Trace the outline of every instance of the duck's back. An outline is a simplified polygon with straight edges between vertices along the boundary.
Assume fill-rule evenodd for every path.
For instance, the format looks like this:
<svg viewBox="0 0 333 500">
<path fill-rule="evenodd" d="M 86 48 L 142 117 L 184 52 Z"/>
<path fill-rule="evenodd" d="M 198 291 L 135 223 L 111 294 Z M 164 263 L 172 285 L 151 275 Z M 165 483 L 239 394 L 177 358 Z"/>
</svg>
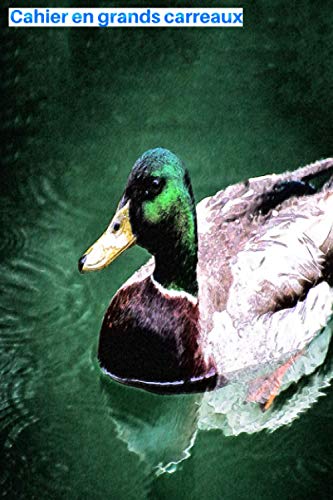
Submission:
<svg viewBox="0 0 333 500">
<path fill-rule="evenodd" d="M 199 239 L 199 257 L 198 272 L 202 339 L 208 354 L 214 354 L 221 372 L 225 373 L 279 358 L 283 359 L 304 349 L 327 322 L 332 311 L 333 293 L 331 286 L 333 265 L 333 187 L 332 178 L 317 191 L 309 181 L 325 173 L 329 176 L 333 169 L 333 160 L 325 160 L 288 174 L 265 176 L 232 186 L 201 202 L 197 207 Z"/>
</svg>

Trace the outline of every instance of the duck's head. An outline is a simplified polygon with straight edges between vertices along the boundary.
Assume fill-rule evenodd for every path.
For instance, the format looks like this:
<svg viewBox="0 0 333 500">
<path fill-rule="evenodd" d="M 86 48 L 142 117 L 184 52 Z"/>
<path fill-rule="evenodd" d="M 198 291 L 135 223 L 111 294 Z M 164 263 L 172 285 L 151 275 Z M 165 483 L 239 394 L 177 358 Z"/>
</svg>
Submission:
<svg viewBox="0 0 333 500">
<path fill-rule="evenodd" d="M 197 261 L 197 237 L 195 203 L 188 173 L 183 164 L 175 154 L 163 148 L 156 148 L 146 152 L 135 163 L 129 176 L 127 184 L 115 215 L 104 233 L 87 251 L 79 261 L 79 268 L 81 272 L 99 270 L 107 266 L 113 261 L 125 250 L 135 244 L 142 246 L 155 256 L 155 267 L 154 276 L 155 280 L 168 289 L 182 290 L 197 295 L 196 267 Z"/>
<path fill-rule="evenodd" d="M 88 250 L 79 261 L 79 271 L 91 271 L 104 268 L 114 260 L 125 250 L 136 243 L 147 249 L 155 258 L 153 277 L 124 287 L 114 297 L 105 316 L 100 335 L 98 354 L 101 367 L 113 378 L 121 382 L 159 392 L 188 392 L 214 387 L 216 382 L 215 370 L 210 360 L 206 363 L 199 343 L 196 269 L 197 261 L 197 237 L 195 204 L 188 172 L 176 155 L 165 149 L 159 148 L 145 152 L 134 165 L 114 217 L 104 234 Z"/>
</svg>

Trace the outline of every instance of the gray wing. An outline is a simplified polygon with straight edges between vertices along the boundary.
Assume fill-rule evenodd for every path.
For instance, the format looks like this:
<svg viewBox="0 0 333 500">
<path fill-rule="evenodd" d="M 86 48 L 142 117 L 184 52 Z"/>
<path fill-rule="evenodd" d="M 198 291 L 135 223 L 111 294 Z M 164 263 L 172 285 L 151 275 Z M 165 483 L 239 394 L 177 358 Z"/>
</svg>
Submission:
<svg viewBox="0 0 333 500">
<path fill-rule="evenodd" d="M 293 352 L 303 348 L 317 334 L 329 317 L 333 300 L 331 285 L 333 246 L 333 188 L 330 176 L 333 165 L 333 160 L 325 160 L 300 169 L 296 172 L 253 179 L 229 188 L 202 202 L 198 205 L 200 311 L 204 340 L 216 353 L 218 343 L 224 346 L 224 352 L 220 354 L 226 359 L 227 344 L 230 339 L 230 366 L 237 364 L 235 357 L 255 361 L 257 354 L 261 358 L 270 356 L 270 352 Z M 310 180 L 326 173 L 330 179 L 317 192 L 310 185 L 308 193 L 306 185 Z M 286 191 L 281 193 L 275 187 L 290 182 L 294 183 L 295 193 Z M 277 194 L 275 206 L 274 190 Z M 270 207 L 267 212 L 267 199 Z"/>
</svg>

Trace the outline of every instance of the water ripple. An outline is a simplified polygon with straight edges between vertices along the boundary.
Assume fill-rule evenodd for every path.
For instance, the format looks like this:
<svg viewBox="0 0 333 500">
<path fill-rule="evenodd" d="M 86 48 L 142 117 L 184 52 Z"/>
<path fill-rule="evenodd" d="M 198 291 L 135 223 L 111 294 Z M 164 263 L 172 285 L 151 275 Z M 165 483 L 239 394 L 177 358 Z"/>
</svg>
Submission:
<svg viewBox="0 0 333 500">
<path fill-rule="evenodd" d="M 1 438 L 4 444 L 4 449 L 10 449 L 17 440 L 21 433 L 29 426 L 39 420 L 32 410 L 32 399 L 34 395 L 34 380 L 37 366 L 32 357 L 25 352 L 24 356 L 19 348 L 14 352 L 8 352 L 7 356 L 3 356 L 2 363 L 0 369 L 1 385 L 0 408 L 0 432 Z"/>
<path fill-rule="evenodd" d="M 0 255 L 2 256 L 3 260 L 12 258 L 13 255 L 19 255 L 23 253 L 27 245 L 27 232 L 24 227 L 18 227 L 11 224 L 10 216 L 4 213 L 3 219 L 3 223 L 6 228 L 6 230 L 2 232 L 2 236 L 0 242 Z"/>
</svg>

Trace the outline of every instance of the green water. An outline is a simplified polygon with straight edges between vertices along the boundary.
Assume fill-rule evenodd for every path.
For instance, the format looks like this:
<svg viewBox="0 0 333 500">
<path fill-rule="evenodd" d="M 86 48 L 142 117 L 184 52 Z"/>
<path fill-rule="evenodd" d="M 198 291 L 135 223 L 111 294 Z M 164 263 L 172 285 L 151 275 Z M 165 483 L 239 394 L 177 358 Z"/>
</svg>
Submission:
<svg viewBox="0 0 333 500">
<path fill-rule="evenodd" d="M 77 30 L 46 29 L 2 30 L 1 52 L 5 65 L 2 75 L 2 149 L 1 194 L 2 234 L 0 244 L 1 261 L 0 424 L 0 493 L 4 498 L 133 499 L 279 499 L 332 498 L 333 436 L 333 394 L 329 382 L 332 366 L 330 355 L 316 373 L 285 396 L 274 411 L 282 420 L 274 432 L 241 432 L 244 418 L 233 414 L 233 424 L 226 425 L 220 414 L 209 414 L 203 395 L 163 397 L 124 387 L 103 378 L 96 363 L 96 348 L 101 321 L 110 299 L 120 285 L 148 258 L 144 249 L 132 248 L 104 272 L 80 276 L 77 271 L 77 259 L 106 227 L 121 195 L 128 172 L 138 156 L 149 147 L 164 146 L 176 152 L 188 165 L 197 200 L 243 178 L 291 169 L 332 154 L 332 14 L 327 1 L 316 7 L 309 1 L 300 1 L 291 8 L 289 2 L 246 2 L 244 30 L 193 29 Z M 284 406 L 295 394 L 310 407 L 289 425 L 283 425 Z M 326 395 L 315 402 L 320 391 Z M 243 5 L 235 1 L 223 5 Z"/>
</svg>

